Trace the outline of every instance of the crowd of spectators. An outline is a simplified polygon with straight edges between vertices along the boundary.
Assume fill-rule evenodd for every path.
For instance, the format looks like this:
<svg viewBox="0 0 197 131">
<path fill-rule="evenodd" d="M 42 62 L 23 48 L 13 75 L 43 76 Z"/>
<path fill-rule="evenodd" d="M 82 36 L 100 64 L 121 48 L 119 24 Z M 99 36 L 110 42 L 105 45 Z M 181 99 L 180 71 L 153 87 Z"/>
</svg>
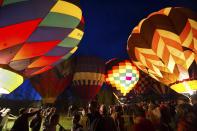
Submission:
<svg viewBox="0 0 197 131">
<path fill-rule="evenodd" d="M 68 109 L 67 113 L 62 117 L 72 117 L 72 126 L 71 131 L 197 131 L 197 95 L 193 95 L 190 100 L 186 97 L 181 97 L 177 100 L 165 101 L 142 101 L 137 103 L 129 104 L 124 104 L 112 105 L 108 106 L 103 104 L 99 104 L 98 101 L 94 100 L 89 103 L 87 107 L 79 108 L 75 105 L 71 105 Z M 19 116 L 14 119 L 16 119 L 12 128 L 11 131 L 29 131 L 30 128 L 33 131 L 56 131 L 56 126 L 61 124 L 59 124 L 60 114 L 53 106 L 49 108 L 36 108 L 20 109 Z M 15 117 L 10 115 L 10 109 L 4 108 L 0 110 L 0 131 L 4 125 L 6 120 L 10 117 Z M 60 130 L 65 131 L 65 129 L 61 126 Z"/>
<path fill-rule="evenodd" d="M 73 131 L 87 131 L 85 130 L 92 131 L 197 131 L 197 95 L 193 95 L 190 99 L 186 97 L 180 97 L 176 100 L 166 101 L 152 101 L 148 102 L 146 101 L 142 101 L 137 103 L 125 105 L 126 104 L 120 105 L 112 105 L 108 107 L 102 104 L 101 105 L 96 101 L 91 101 L 87 108 L 82 108 L 81 118 L 77 110 L 73 105 L 70 109 L 68 115 L 72 116 L 77 120 L 73 122 Z M 83 119 L 85 118 L 82 116 L 86 116 L 86 122 L 80 121 L 80 118 Z M 86 112 L 88 113 L 83 113 Z"/>
</svg>

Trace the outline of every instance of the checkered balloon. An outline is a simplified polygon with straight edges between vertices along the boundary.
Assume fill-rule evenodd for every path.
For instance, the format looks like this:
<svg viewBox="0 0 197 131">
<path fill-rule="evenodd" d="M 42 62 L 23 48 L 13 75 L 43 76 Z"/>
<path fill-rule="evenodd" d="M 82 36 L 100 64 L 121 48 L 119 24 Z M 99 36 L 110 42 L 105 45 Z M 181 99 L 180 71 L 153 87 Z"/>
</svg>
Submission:
<svg viewBox="0 0 197 131">
<path fill-rule="evenodd" d="M 140 76 L 139 80 L 135 86 L 133 90 L 134 94 L 137 95 L 147 94 L 151 89 L 152 87 L 152 82 L 154 79 L 149 76 L 149 75 L 142 72 L 140 72 Z"/>
<path fill-rule="evenodd" d="M 119 92 L 125 96 L 125 95 L 130 92 L 130 91 L 136 84 L 139 79 L 139 72 L 135 65 L 132 64 L 129 60 L 125 60 L 121 61 L 117 59 L 113 59 L 106 63 L 107 68 L 106 75 L 106 82 L 111 85 L 112 88 L 116 88 L 116 90 L 121 91 Z"/>
<path fill-rule="evenodd" d="M 138 96 L 147 95 L 154 92 L 154 94 L 158 95 L 162 97 L 164 97 L 174 93 L 172 89 L 165 85 L 157 81 L 151 77 L 147 74 L 142 72 L 141 70 L 140 72 L 140 76 L 139 80 L 131 92 L 132 93 L 134 94 L 132 95 Z"/>
</svg>

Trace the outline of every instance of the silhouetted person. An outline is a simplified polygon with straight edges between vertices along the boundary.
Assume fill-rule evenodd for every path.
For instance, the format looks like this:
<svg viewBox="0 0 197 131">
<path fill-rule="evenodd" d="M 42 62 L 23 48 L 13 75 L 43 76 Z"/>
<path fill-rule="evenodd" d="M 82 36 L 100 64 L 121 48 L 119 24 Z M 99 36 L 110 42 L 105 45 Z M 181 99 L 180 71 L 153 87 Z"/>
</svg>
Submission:
<svg viewBox="0 0 197 131">
<path fill-rule="evenodd" d="M 20 109 L 19 114 L 20 114 L 18 118 L 16 120 L 11 130 L 12 131 L 29 131 L 29 127 L 28 118 L 33 116 L 40 111 L 40 110 L 28 113 L 27 114 L 27 110 L 23 108 L 24 109 Z"/>
<path fill-rule="evenodd" d="M 100 112 L 101 117 L 98 123 L 97 128 L 98 131 L 117 131 L 116 127 L 115 122 L 112 117 L 107 114 L 107 107 L 105 105 L 101 105 L 99 110 L 99 114 Z"/>
<path fill-rule="evenodd" d="M 79 124 L 80 119 L 80 115 L 76 113 L 73 117 L 73 126 L 71 130 L 72 131 L 83 131 L 83 126 Z"/>
<path fill-rule="evenodd" d="M 122 107 L 121 106 L 117 106 L 115 108 L 115 112 L 111 114 L 113 115 L 111 115 L 115 122 L 115 124 L 117 131 L 124 131 L 124 118 L 122 117 L 123 113 Z"/>
<path fill-rule="evenodd" d="M 43 124 L 43 131 L 47 131 L 45 130 L 48 129 L 49 124 L 50 126 L 50 122 L 52 115 L 54 115 L 56 111 L 56 108 L 52 107 L 54 108 L 48 108 L 45 113 L 45 118 Z"/>
<path fill-rule="evenodd" d="M 177 105 L 186 104 L 190 103 L 189 102 L 189 98 L 185 96 L 181 96 L 177 98 Z"/>
<path fill-rule="evenodd" d="M 10 109 L 8 108 L 2 108 L 4 109 L 0 110 L 0 131 L 2 130 L 8 118 L 10 111 Z"/>
<path fill-rule="evenodd" d="M 30 124 L 30 126 L 32 130 L 33 131 L 40 131 L 40 129 L 42 121 L 42 117 L 41 112 L 38 112 L 34 118 L 32 120 Z"/>
<path fill-rule="evenodd" d="M 177 131 L 195 131 L 197 130 L 196 123 L 196 117 L 193 111 L 193 109 L 191 105 L 187 104 L 180 104 L 182 105 L 178 105 L 177 108 L 178 123 L 177 124 Z"/>
<path fill-rule="evenodd" d="M 68 109 L 68 117 L 71 117 L 75 115 L 75 113 L 79 112 L 78 111 L 78 110 L 77 106 L 73 105 L 70 105 Z"/>
<path fill-rule="evenodd" d="M 170 126 L 171 120 L 171 116 L 169 108 L 165 106 L 161 106 L 160 108 L 161 116 L 160 121 L 160 125 L 159 130 L 162 131 L 173 131 L 172 127 Z"/>
<path fill-rule="evenodd" d="M 58 125 L 59 121 L 59 116 L 60 118 L 59 114 L 53 114 L 50 119 L 50 122 L 48 126 L 45 131 L 56 131 L 56 126 Z"/>
<path fill-rule="evenodd" d="M 88 131 L 97 131 L 97 129 L 98 123 L 101 117 L 98 111 L 98 105 L 97 101 L 90 101 L 92 102 L 88 105 L 89 111 L 89 113 L 87 115 L 88 119 L 87 117 L 87 122 L 86 123 Z"/>
<path fill-rule="evenodd" d="M 151 121 L 145 118 L 145 113 L 143 109 L 139 107 L 135 107 L 133 111 L 133 120 L 134 124 L 133 127 L 133 131 L 155 131 L 155 130 L 152 123 L 151 122 Z"/>
</svg>

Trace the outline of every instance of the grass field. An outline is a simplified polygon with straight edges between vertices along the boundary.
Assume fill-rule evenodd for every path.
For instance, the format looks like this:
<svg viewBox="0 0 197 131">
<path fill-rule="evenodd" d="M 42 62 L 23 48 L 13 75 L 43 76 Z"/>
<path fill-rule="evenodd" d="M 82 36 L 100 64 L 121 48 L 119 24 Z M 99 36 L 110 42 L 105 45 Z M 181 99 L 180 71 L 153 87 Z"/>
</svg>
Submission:
<svg viewBox="0 0 197 131">
<path fill-rule="evenodd" d="M 72 126 L 72 117 L 65 117 L 64 115 L 60 115 L 60 118 L 59 123 L 66 131 L 70 131 Z M 130 117 L 128 115 L 124 115 L 126 116 L 122 116 L 124 117 L 125 129 L 127 129 L 127 131 L 130 131 L 131 129 L 131 124 Z M 10 130 L 14 123 L 14 120 L 10 120 L 8 121 L 7 122 L 5 126 L 4 125 L 3 131 L 10 131 Z M 84 128 L 86 124 L 87 117 L 82 117 L 80 121 L 80 124 L 83 125 Z M 60 126 L 57 126 L 57 131 L 59 131 Z"/>
<path fill-rule="evenodd" d="M 61 114 L 59 124 L 65 129 L 69 131 L 70 131 L 70 130 L 72 126 L 72 117 L 65 117 L 62 115 Z M 8 120 L 4 126 L 3 131 L 10 131 L 14 123 L 14 120 Z M 59 130 L 60 126 L 57 126 L 57 131 Z"/>
</svg>

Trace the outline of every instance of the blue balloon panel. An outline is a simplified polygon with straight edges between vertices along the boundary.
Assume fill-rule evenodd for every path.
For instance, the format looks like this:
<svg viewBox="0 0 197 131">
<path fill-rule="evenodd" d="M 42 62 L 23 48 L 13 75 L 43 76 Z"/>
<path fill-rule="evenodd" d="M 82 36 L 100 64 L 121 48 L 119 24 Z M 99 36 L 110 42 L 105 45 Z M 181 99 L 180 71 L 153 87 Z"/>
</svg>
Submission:
<svg viewBox="0 0 197 131">
<path fill-rule="evenodd" d="M 29 79 L 28 79 L 24 81 L 23 84 L 11 93 L 6 95 L 2 95 L 1 98 L 5 99 L 14 100 L 41 100 L 41 96 L 39 94 L 34 88 L 32 84 L 31 84 Z"/>
</svg>

